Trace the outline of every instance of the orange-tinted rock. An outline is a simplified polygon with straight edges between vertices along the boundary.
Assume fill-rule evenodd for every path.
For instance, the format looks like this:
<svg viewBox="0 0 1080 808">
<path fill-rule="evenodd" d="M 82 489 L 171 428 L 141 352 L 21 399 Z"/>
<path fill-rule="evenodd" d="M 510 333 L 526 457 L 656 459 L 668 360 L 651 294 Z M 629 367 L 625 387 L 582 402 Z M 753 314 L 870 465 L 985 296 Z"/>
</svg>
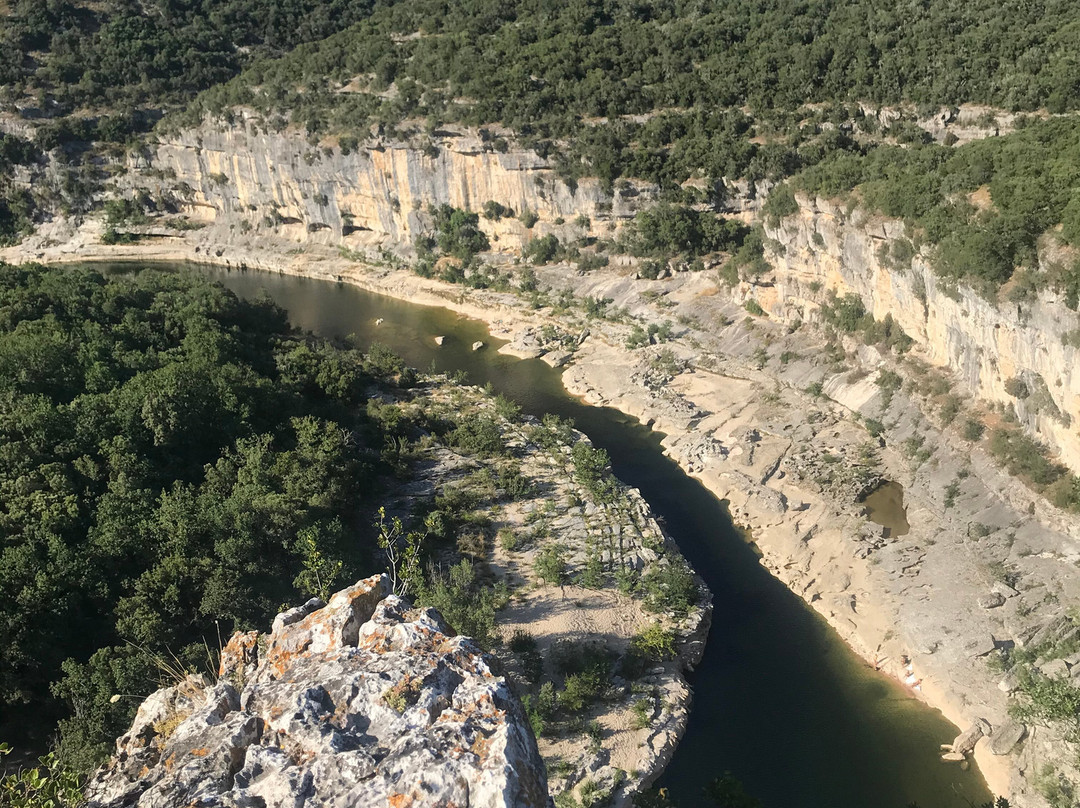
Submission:
<svg viewBox="0 0 1080 808">
<path fill-rule="evenodd" d="M 258 663 L 258 631 L 238 632 L 232 636 L 226 646 L 222 649 L 218 671 L 218 678 L 222 679 L 238 677 L 244 682 L 250 677 Z"/>
<path fill-rule="evenodd" d="M 215 684 L 196 678 L 155 694 L 145 702 L 131 731 L 117 742 L 117 757 L 95 775 L 88 789 L 89 808 L 178 808 L 190 805 L 260 805 L 270 808 L 301 805 L 350 806 L 472 806 L 486 808 L 539 808 L 549 801 L 544 767 L 524 711 L 503 678 L 494 675 L 484 654 L 470 638 L 454 635 L 434 609 L 416 609 L 390 593 L 386 576 L 375 576 L 335 594 L 326 605 L 316 600 L 279 615 L 261 653 L 257 633 L 236 634 L 222 651 L 221 679 Z"/>
</svg>

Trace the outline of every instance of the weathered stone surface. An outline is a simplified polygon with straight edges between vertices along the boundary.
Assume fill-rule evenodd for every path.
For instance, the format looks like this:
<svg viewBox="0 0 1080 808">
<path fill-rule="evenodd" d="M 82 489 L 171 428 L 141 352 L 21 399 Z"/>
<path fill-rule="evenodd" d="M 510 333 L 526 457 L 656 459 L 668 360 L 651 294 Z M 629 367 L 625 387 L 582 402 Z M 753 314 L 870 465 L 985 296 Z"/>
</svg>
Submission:
<svg viewBox="0 0 1080 808">
<path fill-rule="evenodd" d="M 1014 668 L 1007 672 L 1003 678 L 998 682 L 998 688 L 1003 692 L 1010 693 L 1017 689 L 1020 685 L 1019 668 Z"/>
<path fill-rule="evenodd" d="M 981 738 L 990 733 L 991 727 L 989 723 L 983 719 L 979 718 L 964 732 L 957 736 L 952 743 L 953 752 L 957 753 L 963 756 L 969 754 L 974 748 L 976 744 Z"/>
<path fill-rule="evenodd" d="M 1051 679 L 1066 679 L 1069 675 L 1069 666 L 1063 659 L 1054 659 L 1040 666 L 1041 673 Z"/>
<path fill-rule="evenodd" d="M 1018 743 L 1026 736 L 1027 730 L 1025 725 L 1019 722 L 1010 721 L 998 728 L 992 737 L 990 743 L 991 752 L 995 755 L 1008 755 Z"/>
<path fill-rule="evenodd" d="M 326 606 L 311 604 L 279 615 L 262 651 L 257 633 L 235 634 L 222 654 L 221 678 L 215 685 L 197 676 L 151 695 L 141 706 L 131 730 L 117 741 L 117 756 L 97 773 L 86 790 L 89 808 L 176 808 L 187 805 L 280 808 L 395 805 L 424 806 L 546 806 L 548 798 L 545 770 L 523 710 L 503 678 L 494 675 L 484 655 L 471 639 L 454 635 L 433 610 L 415 609 L 390 593 L 386 576 L 375 576 L 335 594 Z"/>
<path fill-rule="evenodd" d="M 1006 598 L 1016 597 L 1019 593 L 1016 589 L 1001 581 L 997 581 L 992 585 L 992 590 Z"/>
</svg>

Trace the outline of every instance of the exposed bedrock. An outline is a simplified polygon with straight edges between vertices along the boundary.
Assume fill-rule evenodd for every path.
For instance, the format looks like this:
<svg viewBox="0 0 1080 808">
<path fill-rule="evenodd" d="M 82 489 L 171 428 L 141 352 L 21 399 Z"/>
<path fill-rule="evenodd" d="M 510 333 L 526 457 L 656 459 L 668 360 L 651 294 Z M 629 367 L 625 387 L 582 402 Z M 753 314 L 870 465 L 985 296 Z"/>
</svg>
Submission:
<svg viewBox="0 0 1080 808">
<path fill-rule="evenodd" d="M 141 705 L 130 731 L 117 741 L 117 755 L 95 775 L 86 793 L 92 808 L 131 806 L 158 808 L 193 805 L 274 808 L 316 804 L 326 806 L 388 805 L 511 808 L 548 805 L 548 792 L 544 765 L 520 703 L 470 638 L 455 636 L 433 609 L 416 609 L 390 593 L 387 576 L 367 578 L 332 596 L 327 604 L 315 600 L 277 616 L 271 634 L 235 634 L 223 651 L 217 682 L 193 674 L 175 686 L 157 691 Z"/>
</svg>

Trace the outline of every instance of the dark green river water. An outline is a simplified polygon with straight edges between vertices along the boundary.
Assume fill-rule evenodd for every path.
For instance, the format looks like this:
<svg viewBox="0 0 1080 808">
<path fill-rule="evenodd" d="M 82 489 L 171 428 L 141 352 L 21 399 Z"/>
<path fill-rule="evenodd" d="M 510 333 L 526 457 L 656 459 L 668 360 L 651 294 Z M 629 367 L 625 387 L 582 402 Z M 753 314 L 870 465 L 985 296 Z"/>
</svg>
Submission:
<svg viewBox="0 0 1080 808">
<path fill-rule="evenodd" d="M 247 298 L 265 292 L 288 311 L 294 326 L 331 338 L 355 334 L 364 342 L 381 341 L 418 368 L 467 372 L 470 383 L 490 384 L 532 414 L 554 413 L 569 418 L 598 445 L 609 451 L 616 475 L 641 491 L 683 552 L 713 591 L 715 612 L 704 660 L 691 678 L 695 696 L 688 732 L 660 783 L 683 808 L 705 805 L 701 788 L 712 779 L 729 770 L 768 808 L 905 808 L 914 802 L 923 808 L 966 808 L 991 798 L 979 773 L 940 761 L 937 747 L 958 733 L 939 713 L 910 698 L 899 684 L 874 671 L 848 649 L 822 619 L 760 566 L 753 548 L 737 535 L 724 505 L 662 453 L 659 436 L 618 411 L 585 405 L 564 391 L 558 373 L 539 360 L 519 360 L 499 355 L 484 325 L 445 310 L 415 306 L 339 284 L 256 272 L 201 267 L 197 270 Z M 488 346 L 474 353 L 470 345 L 480 339 Z M 447 336 L 441 348 L 433 340 L 438 334 Z"/>
</svg>

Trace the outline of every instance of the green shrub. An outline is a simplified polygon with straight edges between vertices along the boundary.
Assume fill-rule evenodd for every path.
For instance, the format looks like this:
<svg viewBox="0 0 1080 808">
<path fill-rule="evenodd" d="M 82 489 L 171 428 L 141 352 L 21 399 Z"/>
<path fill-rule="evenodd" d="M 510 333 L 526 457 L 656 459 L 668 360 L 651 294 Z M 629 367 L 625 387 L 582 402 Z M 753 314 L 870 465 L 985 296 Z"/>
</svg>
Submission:
<svg viewBox="0 0 1080 808">
<path fill-rule="evenodd" d="M 532 426 L 528 431 L 529 439 L 537 445 L 549 451 L 557 451 L 570 444 L 576 439 L 572 420 L 563 418 L 548 412 L 543 416 L 539 425 Z"/>
<path fill-rule="evenodd" d="M 497 538 L 502 549 L 508 552 L 513 552 L 519 549 L 523 543 L 520 533 L 510 528 L 503 528 L 498 531 Z"/>
<path fill-rule="evenodd" d="M 508 454 L 508 449 L 498 423 L 489 415 L 472 415 L 462 418 L 446 437 L 448 441 L 465 452 L 483 457 L 494 457 Z"/>
<path fill-rule="evenodd" d="M 628 349 L 633 350 L 650 344 L 650 339 L 646 332 L 640 325 L 634 324 L 631 329 L 631 331 L 626 340 L 625 345 Z"/>
<path fill-rule="evenodd" d="M 575 481 L 587 489 L 598 502 L 609 503 L 614 501 L 617 488 L 617 483 L 609 473 L 610 459 L 605 450 L 593 447 L 584 441 L 579 441 L 573 446 L 572 455 Z"/>
<path fill-rule="evenodd" d="M 600 555 L 594 550 L 590 551 L 587 556 L 585 564 L 580 576 L 580 585 L 585 588 L 592 589 L 601 589 L 604 585 L 604 568 Z"/>
<path fill-rule="evenodd" d="M 1075 808 L 1077 797 L 1077 786 L 1056 770 L 1052 764 L 1046 763 L 1037 773 L 1033 780 L 1036 791 L 1047 801 L 1052 808 Z"/>
<path fill-rule="evenodd" d="M 658 622 L 653 622 L 635 635 L 631 642 L 631 649 L 642 656 L 655 661 L 663 661 L 674 658 L 677 652 L 674 633 Z"/>
<path fill-rule="evenodd" d="M 436 233 L 434 244 L 443 254 L 455 257 L 463 261 L 468 261 L 479 253 L 488 250 L 490 245 L 486 235 L 478 227 L 479 218 L 478 214 L 456 208 L 446 204 L 429 207 L 428 212 L 433 220 Z M 429 241 L 426 246 L 432 246 Z"/>
<path fill-rule="evenodd" d="M 985 430 L 984 424 L 978 420 L 973 418 L 969 418 L 965 420 L 963 428 L 963 436 L 966 440 L 974 442 L 981 440 Z"/>
<path fill-rule="evenodd" d="M 492 221 L 498 221 L 505 217 L 511 217 L 515 214 L 512 209 L 490 199 L 483 207 L 483 215 L 485 219 Z"/>
<path fill-rule="evenodd" d="M 551 233 L 542 237 L 532 239 L 525 246 L 522 252 L 522 257 L 537 265 L 550 263 L 558 258 L 562 252 L 559 239 Z"/>
<path fill-rule="evenodd" d="M 682 254 L 694 257 L 717 251 L 732 251 L 741 247 L 750 229 L 737 220 L 720 218 L 714 213 L 662 203 L 637 213 L 628 238 L 631 253 L 638 256 L 649 256 Z"/>
<path fill-rule="evenodd" d="M 770 226 L 774 227 L 778 226 L 781 220 L 798 212 L 799 206 L 791 186 L 786 184 L 775 187 L 768 197 L 762 209 L 764 215 Z"/>
<path fill-rule="evenodd" d="M 670 612 L 680 615 L 686 614 L 697 601 L 698 597 L 697 587 L 691 571 L 684 561 L 678 559 L 665 564 L 654 565 L 643 577 L 642 582 L 645 593 L 645 604 L 650 610 L 660 612 Z"/>
<path fill-rule="evenodd" d="M 101 243 L 110 246 L 120 244 L 129 244 L 136 243 L 140 238 L 137 234 L 117 231 L 114 227 L 108 225 L 103 232 L 101 238 Z"/>
<path fill-rule="evenodd" d="M 566 563 L 562 550 L 556 547 L 551 546 L 543 548 L 534 561 L 534 571 L 540 579 L 547 583 L 558 585 L 563 583 L 566 575 Z"/>
<path fill-rule="evenodd" d="M 1000 427 L 993 430 L 990 437 L 989 449 L 991 453 L 1011 474 L 1023 477 L 1040 489 L 1044 488 L 1062 477 L 1067 471 L 1066 467 L 1048 459 L 1046 448 L 1016 428 Z"/>
<path fill-rule="evenodd" d="M 447 573 L 429 569 L 415 597 L 417 604 L 435 608 L 455 631 L 473 638 L 482 648 L 490 649 L 496 640 L 495 617 L 496 607 L 502 598 L 494 589 L 484 584 L 478 579 L 475 567 L 468 559 L 462 559 L 459 563 L 451 567 Z"/>
<path fill-rule="evenodd" d="M 604 683 L 603 676 L 599 670 L 591 670 L 586 672 L 570 674 L 566 676 L 563 690 L 559 693 L 559 704 L 568 711 L 573 713 L 580 712 L 591 706 L 600 693 Z"/>
<path fill-rule="evenodd" d="M 650 696 L 649 698 L 641 698 L 634 702 L 631 708 L 634 714 L 633 725 L 635 729 L 644 729 L 650 726 L 651 715 L 653 711 L 653 700 Z"/>
<path fill-rule="evenodd" d="M 900 389 L 903 383 L 902 377 L 893 371 L 889 370 L 882 370 L 879 375 L 876 382 L 877 386 L 884 391 L 893 392 Z"/>
<path fill-rule="evenodd" d="M 16 772 L 4 774 L 0 779 L 0 803 L 11 808 L 76 808 L 84 803 L 82 788 L 83 778 L 62 766 L 56 755 L 50 754 L 38 759 L 38 766 L 23 768 Z M 7 744 L 0 744 L 0 759 L 12 751 Z"/>
<path fill-rule="evenodd" d="M 1006 380 L 1004 386 L 1005 392 L 1012 397 L 1020 399 L 1025 399 L 1029 397 L 1031 392 L 1028 386 L 1023 380 L 1018 377 L 1013 377 Z"/>
<path fill-rule="evenodd" d="M 533 694 L 525 694 L 522 698 L 522 703 L 527 715 L 534 734 L 538 739 L 544 734 L 548 721 L 556 709 L 557 699 L 552 682 L 548 681 L 542 684 L 534 698 Z"/>
<path fill-rule="evenodd" d="M 824 320 L 838 329 L 846 333 L 852 333 L 865 327 L 868 315 L 862 300 L 857 294 L 849 293 L 842 298 L 833 298 L 831 302 L 821 306 L 821 310 Z"/>
</svg>

